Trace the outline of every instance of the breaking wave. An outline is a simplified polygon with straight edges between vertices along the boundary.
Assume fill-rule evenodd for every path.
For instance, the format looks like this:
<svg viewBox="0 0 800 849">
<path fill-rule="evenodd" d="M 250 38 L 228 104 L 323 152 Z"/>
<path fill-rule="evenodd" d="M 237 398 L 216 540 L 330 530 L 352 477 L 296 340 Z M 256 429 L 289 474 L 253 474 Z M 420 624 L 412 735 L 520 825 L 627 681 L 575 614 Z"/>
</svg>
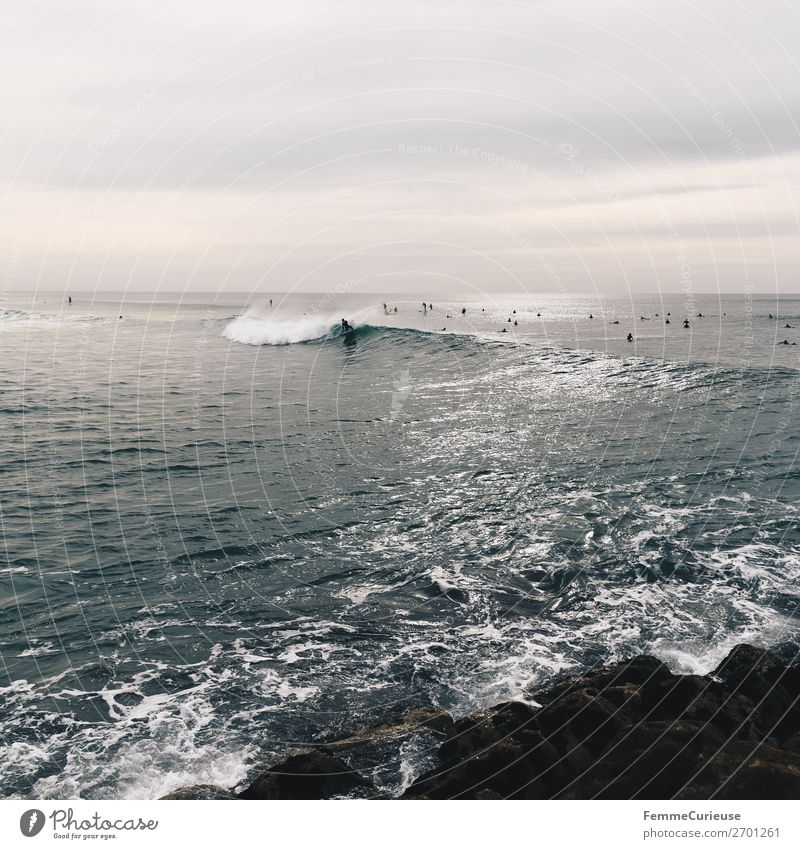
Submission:
<svg viewBox="0 0 800 849">
<path fill-rule="evenodd" d="M 341 318 L 333 315 L 315 315 L 291 316 L 285 315 L 265 316 L 256 312 L 247 312 L 226 323 L 221 335 L 226 338 L 241 344 L 260 346 L 265 345 L 280 346 L 314 341 L 342 336 Z M 392 328 L 379 324 L 372 315 L 362 315 L 361 320 L 354 318 L 351 322 L 354 334 L 361 336 L 374 331 L 401 330 L 405 328 Z"/>
</svg>

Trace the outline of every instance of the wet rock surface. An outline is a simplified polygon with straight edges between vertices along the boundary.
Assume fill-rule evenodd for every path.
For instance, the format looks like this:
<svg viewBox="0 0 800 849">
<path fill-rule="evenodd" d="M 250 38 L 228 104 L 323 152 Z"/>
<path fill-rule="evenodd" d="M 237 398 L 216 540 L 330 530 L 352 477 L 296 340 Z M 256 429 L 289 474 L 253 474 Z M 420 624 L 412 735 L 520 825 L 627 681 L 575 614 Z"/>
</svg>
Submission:
<svg viewBox="0 0 800 849">
<path fill-rule="evenodd" d="M 441 710 L 415 711 L 401 725 L 359 730 L 346 739 L 298 753 L 261 774 L 236 799 L 279 799 L 374 798 L 389 795 L 375 785 L 381 760 L 399 759 L 411 733 L 424 734 L 426 772 L 393 793 L 404 799 L 553 799 L 670 799 L 800 799 L 800 667 L 758 647 L 738 645 L 711 675 L 675 675 L 658 659 L 646 656 L 594 670 L 530 694 L 532 703 L 508 702 L 455 721 Z M 165 798 L 233 798 L 230 791 L 204 786 L 176 791 Z"/>
<path fill-rule="evenodd" d="M 239 797 L 231 791 L 217 785 L 203 784 L 199 785 L 193 785 L 181 788 L 161 797 L 166 800 L 238 800 Z"/>
<path fill-rule="evenodd" d="M 240 798 L 261 800 L 292 799 L 325 799 L 350 796 L 354 791 L 369 787 L 369 783 L 330 750 L 323 748 L 315 748 L 292 756 L 279 765 L 271 768 L 261 775 L 240 794 Z"/>
</svg>

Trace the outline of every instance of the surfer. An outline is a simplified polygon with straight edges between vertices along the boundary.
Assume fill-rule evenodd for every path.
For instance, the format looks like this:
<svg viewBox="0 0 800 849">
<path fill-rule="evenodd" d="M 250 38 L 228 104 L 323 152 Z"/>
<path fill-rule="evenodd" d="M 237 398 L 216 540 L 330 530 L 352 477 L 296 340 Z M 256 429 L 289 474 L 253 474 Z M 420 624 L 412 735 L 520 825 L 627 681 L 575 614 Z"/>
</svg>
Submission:
<svg viewBox="0 0 800 849">
<path fill-rule="evenodd" d="M 68 303 L 70 304 L 72 303 L 72 299 L 71 296 L 68 296 Z"/>
<path fill-rule="evenodd" d="M 684 329 L 688 329 L 690 328 L 690 324 L 688 318 L 686 319 L 684 319 L 684 321 L 683 325 Z"/>
<path fill-rule="evenodd" d="M 423 311 L 426 316 L 427 313 L 427 303 L 425 302 L 422 303 L 423 309 Z"/>
<path fill-rule="evenodd" d="M 632 333 L 629 332 L 628 336 L 627 334 L 627 340 L 628 342 L 632 342 L 633 341 L 633 337 Z"/>
<path fill-rule="evenodd" d="M 461 312 L 462 314 L 462 316 L 466 314 L 466 308 L 464 307 Z"/>
<path fill-rule="evenodd" d="M 341 320 L 342 330 L 345 333 L 352 332 L 353 328 L 346 319 L 342 318 Z"/>
</svg>

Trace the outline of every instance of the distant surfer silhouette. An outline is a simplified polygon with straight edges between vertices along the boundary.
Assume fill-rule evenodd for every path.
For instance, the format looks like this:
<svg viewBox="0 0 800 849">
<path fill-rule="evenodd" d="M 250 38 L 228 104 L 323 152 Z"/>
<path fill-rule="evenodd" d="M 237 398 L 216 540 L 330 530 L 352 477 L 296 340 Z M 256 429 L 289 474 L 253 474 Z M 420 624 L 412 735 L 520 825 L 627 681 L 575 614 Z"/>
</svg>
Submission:
<svg viewBox="0 0 800 849">
<path fill-rule="evenodd" d="M 342 318 L 341 320 L 342 332 L 347 333 L 352 332 L 353 328 L 346 319 Z"/>
<path fill-rule="evenodd" d="M 628 342 L 632 342 L 633 341 L 633 337 L 632 333 L 629 332 L 628 336 L 627 334 L 627 340 Z"/>
</svg>

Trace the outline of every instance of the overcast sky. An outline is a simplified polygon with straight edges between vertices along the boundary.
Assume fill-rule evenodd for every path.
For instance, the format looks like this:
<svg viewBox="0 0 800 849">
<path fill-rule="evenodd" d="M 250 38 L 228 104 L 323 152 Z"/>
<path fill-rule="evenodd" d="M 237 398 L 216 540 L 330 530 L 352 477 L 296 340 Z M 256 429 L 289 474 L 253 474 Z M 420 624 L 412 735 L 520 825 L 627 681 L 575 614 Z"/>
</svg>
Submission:
<svg viewBox="0 0 800 849">
<path fill-rule="evenodd" d="M 695 2 L 495 2 L 491 0 L 316 2 L 47 0 L 0 5 L 0 205 L 4 293 L 27 289 L 319 291 L 356 285 L 375 291 L 511 290 L 588 292 L 663 291 L 800 291 L 797 188 L 800 183 L 800 6 L 793 0 L 699 0 Z"/>
</svg>

